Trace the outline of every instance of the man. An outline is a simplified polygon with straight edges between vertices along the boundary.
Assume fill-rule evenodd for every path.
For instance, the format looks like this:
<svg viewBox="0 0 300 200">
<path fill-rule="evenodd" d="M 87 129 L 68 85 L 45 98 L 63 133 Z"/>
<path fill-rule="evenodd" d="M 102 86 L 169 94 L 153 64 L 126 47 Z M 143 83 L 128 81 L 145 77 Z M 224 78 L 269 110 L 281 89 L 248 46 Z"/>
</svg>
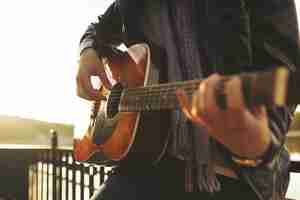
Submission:
<svg viewBox="0 0 300 200">
<path fill-rule="evenodd" d="M 151 49 L 153 62 L 164 71 L 169 82 L 183 80 L 206 78 L 201 83 L 191 103 L 183 91 L 178 90 L 177 95 L 183 112 L 172 111 L 170 129 L 172 133 L 165 156 L 156 166 L 138 167 L 134 163 L 129 167 L 120 165 L 93 198 L 102 200 L 131 199 L 275 199 L 284 199 L 289 179 L 288 168 L 289 156 L 284 146 L 285 137 L 291 120 L 291 111 L 286 107 L 270 107 L 260 106 L 247 108 L 241 98 L 241 85 L 239 80 L 235 78 L 225 82 L 224 75 L 269 69 L 283 64 L 291 71 L 295 71 L 299 64 L 298 30 L 294 0 L 205 0 L 201 1 L 195 0 L 117 0 L 108 9 L 104 15 L 99 17 L 99 22 L 90 25 L 80 41 L 80 60 L 77 81 L 77 92 L 80 97 L 90 100 L 101 99 L 97 90 L 93 89 L 90 79 L 92 75 L 98 76 L 107 88 L 112 87 L 100 58 L 106 56 L 107 49 L 124 43 L 128 46 L 143 42 L 148 43 Z M 216 105 L 219 100 L 214 91 L 220 87 L 224 87 L 223 101 L 227 102 L 225 110 Z M 219 163 L 215 160 L 222 160 L 220 165 L 211 163 Z"/>
</svg>

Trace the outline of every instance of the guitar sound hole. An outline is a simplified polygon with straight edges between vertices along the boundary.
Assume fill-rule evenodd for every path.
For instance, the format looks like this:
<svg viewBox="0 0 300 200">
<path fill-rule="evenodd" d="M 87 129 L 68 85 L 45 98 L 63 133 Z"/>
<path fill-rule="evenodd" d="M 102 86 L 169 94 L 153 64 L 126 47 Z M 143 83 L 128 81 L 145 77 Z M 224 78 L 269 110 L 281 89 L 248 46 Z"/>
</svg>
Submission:
<svg viewBox="0 0 300 200">
<path fill-rule="evenodd" d="M 118 113 L 118 109 L 120 101 L 121 96 L 123 89 L 122 85 L 119 82 L 118 84 L 114 85 L 108 98 L 107 107 L 107 116 L 108 118 L 112 118 Z"/>
</svg>

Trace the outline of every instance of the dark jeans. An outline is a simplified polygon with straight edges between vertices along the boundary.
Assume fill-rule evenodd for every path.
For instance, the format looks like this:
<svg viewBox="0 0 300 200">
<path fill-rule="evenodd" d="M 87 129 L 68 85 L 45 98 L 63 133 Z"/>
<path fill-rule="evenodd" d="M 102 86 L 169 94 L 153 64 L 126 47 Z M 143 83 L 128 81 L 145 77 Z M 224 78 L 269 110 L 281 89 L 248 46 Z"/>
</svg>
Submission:
<svg viewBox="0 0 300 200">
<path fill-rule="evenodd" d="M 184 192 L 184 166 L 182 162 L 174 159 L 165 159 L 156 167 L 142 166 L 144 165 L 138 163 L 134 166 L 122 166 L 118 168 L 114 172 L 93 196 L 92 200 L 197 200 L 232 200 L 236 199 L 243 200 L 254 200 L 258 199 L 254 193 L 247 184 L 239 180 L 218 175 L 218 179 L 221 184 L 221 191 L 213 194 L 213 195 L 206 192 L 201 192 L 197 191 L 190 193 Z"/>
</svg>

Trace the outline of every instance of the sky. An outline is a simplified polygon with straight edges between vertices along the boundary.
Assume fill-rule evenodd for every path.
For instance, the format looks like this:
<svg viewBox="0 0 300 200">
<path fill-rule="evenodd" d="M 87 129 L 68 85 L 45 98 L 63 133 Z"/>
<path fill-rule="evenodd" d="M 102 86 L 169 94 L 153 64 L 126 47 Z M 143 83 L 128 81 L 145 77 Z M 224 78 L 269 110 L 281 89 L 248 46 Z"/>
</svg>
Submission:
<svg viewBox="0 0 300 200">
<path fill-rule="evenodd" d="M 78 51 L 78 44 L 81 36 L 89 24 L 96 21 L 98 15 L 103 13 L 113 0 L 47 0 L 11 0 L 0 2 L 0 22 L 1 26 L 0 39 L 0 114 L 30 118 L 54 122 L 61 122 L 75 125 L 75 130 L 76 134 L 81 134 L 87 125 L 89 117 L 90 103 L 77 97 L 75 90 L 75 76 L 77 71 Z"/>
</svg>

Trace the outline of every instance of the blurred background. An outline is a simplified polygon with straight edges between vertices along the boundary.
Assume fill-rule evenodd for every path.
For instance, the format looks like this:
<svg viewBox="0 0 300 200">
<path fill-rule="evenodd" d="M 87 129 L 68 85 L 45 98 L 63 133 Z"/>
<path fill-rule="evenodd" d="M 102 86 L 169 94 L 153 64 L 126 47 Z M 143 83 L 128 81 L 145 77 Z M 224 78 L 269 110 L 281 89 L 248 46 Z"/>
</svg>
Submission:
<svg viewBox="0 0 300 200">
<path fill-rule="evenodd" d="M 98 15 L 104 12 L 104 11 L 113 0 L 63 0 L 65 1 L 55 0 L 48 1 L 32 0 L 21 1 L 19 0 L 12 0 L 0 2 L 0 22 L 1 26 L 0 41 L 0 53 L 1 57 L 0 66 L 0 114 L 40 120 L 51 122 L 65 123 L 74 125 L 75 130 L 75 134 L 79 134 L 86 128 L 89 117 L 89 103 L 76 97 L 75 88 L 75 75 L 77 71 L 78 49 L 79 39 L 89 24 L 96 21 Z"/>
<path fill-rule="evenodd" d="M 90 103 L 77 97 L 75 90 L 75 75 L 77 71 L 78 52 L 77 50 L 80 37 L 90 23 L 95 22 L 98 16 L 104 12 L 112 0 L 53 0 L 49 1 L 43 0 L 11 0 L 0 2 L 0 22 L 1 26 L 0 41 L 0 144 L 43 144 L 44 139 L 48 137 L 48 129 L 53 128 L 66 135 L 67 140 L 60 140 L 66 146 L 72 146 L 70 136 L 81 137 L 88 125 L 90 110 Z M 300 131 L 300 122 L 294 122 L 288 141 L 292 152 L 296 152 L 299 145 Z M 288 194 L 290 198 L 300 199 L 300 192 L 295 189 L 300 186 L 300 175 L 293 174 Z M 300 161 L 300 155 L 293 154 L 293 159 Z M 300 3 L 296 0 L 297 8 L 300 13 Z"/>
</svg>

